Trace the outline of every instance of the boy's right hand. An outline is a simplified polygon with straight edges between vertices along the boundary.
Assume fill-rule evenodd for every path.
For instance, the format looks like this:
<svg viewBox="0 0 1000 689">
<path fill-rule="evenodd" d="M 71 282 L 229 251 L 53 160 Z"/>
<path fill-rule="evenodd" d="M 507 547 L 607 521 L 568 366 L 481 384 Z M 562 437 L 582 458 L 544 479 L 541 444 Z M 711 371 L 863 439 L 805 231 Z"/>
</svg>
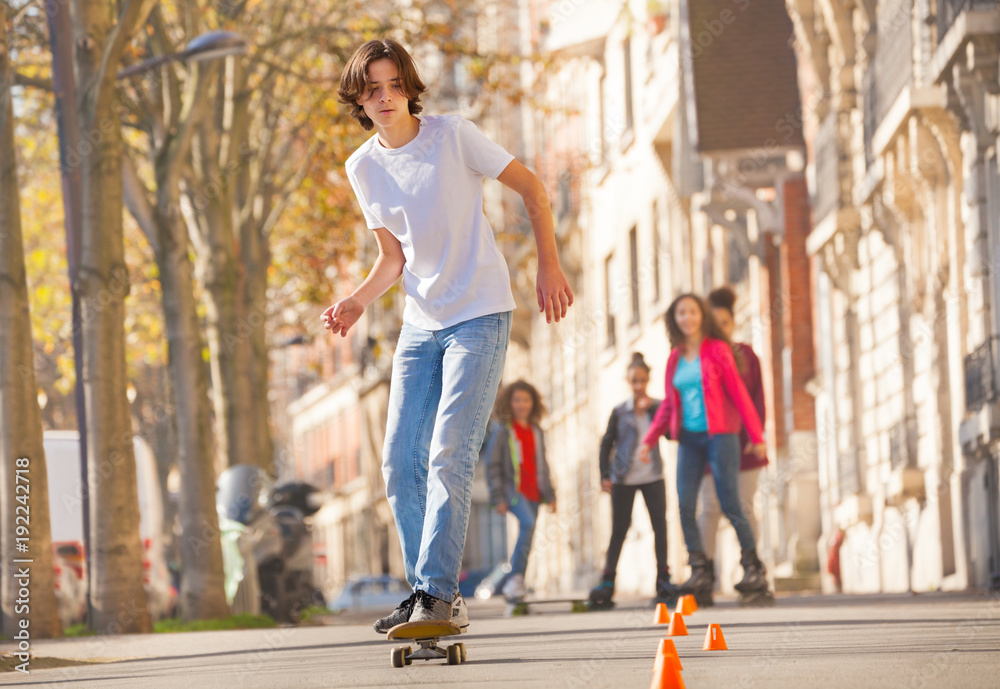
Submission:
<svg viewBox="0 0 1000 689">
<path fill-rule="evenodd" d="M 324 327 L 335 335 L 339 333 L 344 337 L 352 326 L 356 323 L 364 311 L 364 305 L 356 296 L 349 296 L 326 309 L 321 316 L 324 322 Z"/>
<path fill-rule="evenodd" d="M 495 506 L 496 512 L 501 515 L 506 515 L 508 511 L 508 506 L 504 503 L 500 503 Z"/>
</svg>

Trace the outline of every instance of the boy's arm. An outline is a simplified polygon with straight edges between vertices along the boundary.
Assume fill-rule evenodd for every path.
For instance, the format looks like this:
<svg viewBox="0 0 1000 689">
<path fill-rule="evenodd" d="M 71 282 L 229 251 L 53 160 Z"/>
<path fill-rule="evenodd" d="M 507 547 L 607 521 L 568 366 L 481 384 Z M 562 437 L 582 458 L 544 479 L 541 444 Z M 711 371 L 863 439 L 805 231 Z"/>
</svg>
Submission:
<svg viewBox="0 0 1000 689">
<path fill-rule="evenodd" d="M 573 295 L 559 263 L 550 205 L 544 186 L 537 176 L 516 160 L 512 160 L 496 179 L 519 194 L 524 201 L 535 237 L 538 257 L 538 273 L 536 283 L 536 293 L 540 312 L 545 312 L 547 323 L 551 323 L 553 318 L 557 321 L 566 316 L 569 306 L 573 304 Z"/>
<path fill-rule="evenodd" d="M 333 334 L 339 333 L 345 337 L 350 328 L 355 324 L 369 304 L 386 292 L 400 276 L 406 261 L 399 241 L 385 227 L 374 230 L 379 250 L 379 254 L 370 273 L 358 288 L 349 296 L 325 310 L 321 317 L 325 322 L 325 327 Z"/>
</svg>

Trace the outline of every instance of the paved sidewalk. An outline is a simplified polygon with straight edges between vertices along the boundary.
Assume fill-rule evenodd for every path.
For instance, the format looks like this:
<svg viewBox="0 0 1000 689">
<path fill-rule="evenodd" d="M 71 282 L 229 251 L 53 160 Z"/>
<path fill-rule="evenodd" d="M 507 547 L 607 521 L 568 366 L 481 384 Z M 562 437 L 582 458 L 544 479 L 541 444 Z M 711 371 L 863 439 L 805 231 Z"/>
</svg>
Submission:
<svg viewBox="0 0 1000 689">
<path fill-rule="evenodd" d="M 30 675 L 0 672 L 0 684 L 100 687 L 184 688 L 359 687 L 438 686 L 485 687 L 648 688 L 656 649 L 666 627 L 651 625 L 652 611 L 642 606 L 597 613 L 572 614 L 559 607 L 541 608 L 541 614 L 509 619 L 497 616 L 498 607 L 471 604 L 472 633 L 462 636 L 468 650 L 468 663 L 454 668 L 434 661 L 399 669 L 389 667 L 390 644 L 364 625 L 91 638 L 35 642 L 36 665 L 42 665 L 41 657 L 103 661 L 99 663 L 50 669 L 33 669 Z M 772 609 L 742 609 L 729 601 L 686 617 L 690 636 L 674 638 L 684 666 L 683 678 L 688 689 L 703 687 L 809 687 L 1000 688 L 1000 596 L 965 594 L 924 594 L 917 596 L 813 596 L 781 599 Z M 702 652 L 702 644 L 708 623 L 720 623 L 730 651 Z"/>
</svg>

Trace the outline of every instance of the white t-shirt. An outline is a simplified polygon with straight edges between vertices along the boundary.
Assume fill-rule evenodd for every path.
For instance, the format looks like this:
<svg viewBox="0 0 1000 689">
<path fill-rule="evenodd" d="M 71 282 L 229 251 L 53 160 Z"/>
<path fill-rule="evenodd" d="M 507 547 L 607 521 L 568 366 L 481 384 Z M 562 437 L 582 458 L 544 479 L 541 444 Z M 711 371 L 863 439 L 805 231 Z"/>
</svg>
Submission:
<svg viewBox="0 0 1000 689">
<path fill-rule="evenodd" d="M 379 144 L 377 134 L 364 143 L 346 162 L 346 171 L 370 229 L 385 228 L 400 241 L 406 261 L 401 275 L 406 298 L 404 322 L 427 331 L 442 329 L 478 317 L 515 309 L 508 269 L 483 210 L 483 177 L 496 178 L 514 158 L 506 150 L 486 137 L 473 123 L 457 115 L 421 116 L 418 136 L 400 148 L 388 149 Z"/>
</svg>

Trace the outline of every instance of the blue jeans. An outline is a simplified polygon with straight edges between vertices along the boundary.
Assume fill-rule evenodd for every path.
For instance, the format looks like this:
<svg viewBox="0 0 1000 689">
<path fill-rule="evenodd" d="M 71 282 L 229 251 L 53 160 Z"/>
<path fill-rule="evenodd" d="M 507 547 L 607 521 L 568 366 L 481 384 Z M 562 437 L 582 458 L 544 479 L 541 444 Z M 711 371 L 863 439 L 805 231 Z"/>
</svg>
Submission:
<svg viewBox="0 0 1000 689">
<path fill-rule="evenodd" d="M 517 518 L 519 525 L 518 536 L 513 553 L 510 559 L 511 569 L 511 575 L 516 574 L 524 575 L 533 539 L 540 503 L 528 499 L 522 495 L 518 495 L 517 500 L 507 509 Z"/>
<path fill-rule="evenodd" d="M 679 440 L 677 471 L 677 485 L 681 525 L 688 552 L 703 551 L 701 537 L 696 518 L 697 499 L 701 483 L 705 475 L 706 461 L 714 478 L 720 508 L 735 529 L 740 546 L 743 551 L 755 551 L 756 546 L 754 534 L 742 509 L 739 491 L 739 473 L 741 450 L 738 434 L 713 434 L 681 430 Z"/>
<path fill-rule="evenodd" d="M 458 581 L 471 505 L 474 471 L 500 381 L 510 337 L 511 312 L 503 312 L 472 319 L 442 330 L 428 331 L 403 323 L 393 360 L 382 468 L 388 498 L 401 543 L 406 577 L 412 587 L 450 602 L 458 591 Z"/>
</svg>

